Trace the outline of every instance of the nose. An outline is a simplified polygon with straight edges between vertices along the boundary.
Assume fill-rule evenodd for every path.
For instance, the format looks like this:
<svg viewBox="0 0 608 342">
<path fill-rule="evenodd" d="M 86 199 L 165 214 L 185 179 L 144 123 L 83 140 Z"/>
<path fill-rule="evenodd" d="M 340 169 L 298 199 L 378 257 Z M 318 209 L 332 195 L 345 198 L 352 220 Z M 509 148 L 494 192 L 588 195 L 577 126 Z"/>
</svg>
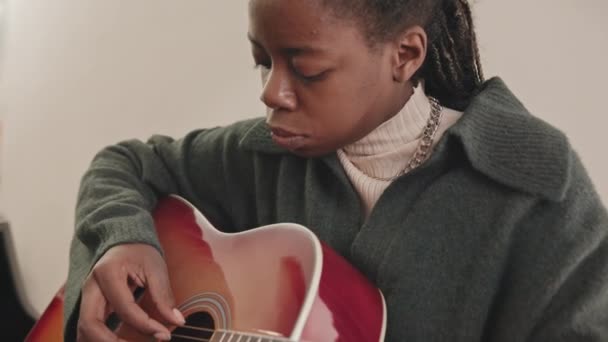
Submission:
<svg viewBox="0 0 608 342">
<path fill-rule="evenodd" d="M 296 109 L 297 103 L 295 94 L 291 86 L 288 76 L 280 70 L 275 68 L 262 72 L 262 78 L 264 87 L 260 99 L 269 109 L 278 110 L 294 111 Z"/>
</svg>

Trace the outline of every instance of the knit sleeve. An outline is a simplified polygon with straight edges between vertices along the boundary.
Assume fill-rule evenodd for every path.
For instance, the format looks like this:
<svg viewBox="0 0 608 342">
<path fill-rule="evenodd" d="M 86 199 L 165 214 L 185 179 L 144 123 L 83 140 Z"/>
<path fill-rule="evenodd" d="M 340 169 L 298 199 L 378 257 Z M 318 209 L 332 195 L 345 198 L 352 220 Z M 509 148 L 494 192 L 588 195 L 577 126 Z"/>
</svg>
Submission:
<svg viewBox="0 0 608 342">
<path fill-rule="evenodd" d="M 518 229 L 510 256 L 508 271 L 503 279 L 503 291 L 499 294 L 504 300 L 499 312 L 492 318 L 498 330 L 489 333 L 495 337 L 492 341 L 558 342 L 563 341 L 608 341 L 608 214 L 577 156 L 573 152 L 569 186 L 565 199 L 558 202 L 540 202 L 529 214 Z"/>
<path fill-rule="evenodd" d="M 543 341 L 608 341 L 608 215 L 585 172 L 578 158 L 574 156 L 575 161 L 570 190 L 565 201 L 554 207 L 554 221 L 549 221 L 559 228 L 554 234 L 547 234 L 545 242 L 550 253 L 542 254 L 539 265 L 546 264 L 546 275 L 543 292 L 546 302 L 529 339 L 530 342 Z"/>
<path fill-rule="evenodd" d="M 164 136 L 154 136 L 146 142 L 135 140 L 125 141 L 104 149 L 96 155 L 81 181 L 76 208 L 76 230 L 71 244 L 69 271 L 65 295 L 64 316 L 66 340 L 74 340 L 81 286 L 95 262 L 111 247 L 127 243 L 140 243 L 152 245 L 162 252 L 155 231 L 151 212 L 160 197 L 170 194 L 180 195 L 195 205 L 218 227 L 229 227 L 230 211 L 225 186 L 223 161 L 235 146 L 235 127 L 194 131 L 178 141 Z"/>
</svg>

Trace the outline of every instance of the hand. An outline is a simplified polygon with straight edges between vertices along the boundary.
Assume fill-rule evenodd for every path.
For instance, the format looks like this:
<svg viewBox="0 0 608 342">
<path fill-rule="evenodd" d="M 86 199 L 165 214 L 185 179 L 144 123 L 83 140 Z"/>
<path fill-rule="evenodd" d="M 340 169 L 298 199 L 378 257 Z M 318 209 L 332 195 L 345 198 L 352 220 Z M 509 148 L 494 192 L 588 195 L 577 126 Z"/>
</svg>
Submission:
<svg viewBox="0 0 608 342">
<path fill-rule="evenodd" d="M 180 326 L 185 323 L 184 316 L 174 307 L 175 303 L 168 278 L 167 267 L 161 255 L 154 247 L 143 244 L 128 244 L 114 247 L 108 250 L 93 268 L 83 286 L 77 335 L 78 341 L 122 341 L 104 324 L 112 309 L 122 321 L 144 334 L 149 335 L 161 340 L 170 340 L 170 333 L 167 327 L 150 317 L 135 301 L 132 290 L 138 287 L 142 287 L 146 289 L 161 316 L 167 323 Z"/>
</svg>

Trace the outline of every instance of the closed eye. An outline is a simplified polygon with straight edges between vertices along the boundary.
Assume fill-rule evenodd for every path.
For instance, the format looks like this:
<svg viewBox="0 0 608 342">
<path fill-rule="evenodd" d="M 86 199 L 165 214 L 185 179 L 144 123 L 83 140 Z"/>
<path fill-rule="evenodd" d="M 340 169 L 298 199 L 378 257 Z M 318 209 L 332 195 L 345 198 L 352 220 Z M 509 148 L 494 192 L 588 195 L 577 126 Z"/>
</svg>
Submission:
<svg viewBox="0 0 608 342">
<path fill-rule="evenodd" d="M 316 73 L 317 74 L 306 75 L 295 68 L 292 67 L 293 72 L 296 76 L 298 78 L 306 82 L 316 82 L 324 80 L 327 76 L 331 70 L 326 70 Z"/>
<path fill-rule="evenodd" d="M 266 69 L 270 69 L 271 67 L 270 63 L 263 63 L 255 62 L 254 65 L 254 69 L 262 69 L 260 68 Z"/>
</svg>

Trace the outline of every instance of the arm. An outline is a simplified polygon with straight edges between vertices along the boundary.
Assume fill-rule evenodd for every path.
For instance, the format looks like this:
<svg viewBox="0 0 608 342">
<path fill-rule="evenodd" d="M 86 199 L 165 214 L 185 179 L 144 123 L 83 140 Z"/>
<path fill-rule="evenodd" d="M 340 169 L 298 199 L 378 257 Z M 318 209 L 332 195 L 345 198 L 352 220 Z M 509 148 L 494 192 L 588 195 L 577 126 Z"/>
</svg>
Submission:
<svg viewBox="0 0 608 342">
<path fill-rule="evenodd" d="M 608 215 L 582 165 L 574 153 L 569 189 L 564 199 L 558 202 L 541 201 L 537 204 L 518 228 L 512 249 L 507 276 L 503 278 L 502 311 L 496 318 L 497 330 L 492 333 L 497 341 L 527 341 L 531 342 L 568 341 L 608 341 Z"/>
<path fill-rule="evenodd" d="M 547 235 L 545 244 L 549 245 L 550 254 L 545 254 L 547 276 L 544 291 L 545 305 L 528 339 L 529 342 L 560 341 L 608 341 L 608 216 L 590 181 L 584 173 L 582 165 L 578 164 L 580 174 L 574 173 L 571 189 L 566 199 L 561 205 L 557 205 L 553 212 L 556 218 L 555 225 L 561 228 L 555 236 Z"/>
<path fill-rule="evenodd" d="M 76 233 L 75 238 L 89 249 L 102 253 L 114 244 L 126 241 L 147 243 L 159 248 L 150 212 L 154 208 L 159 197 L 170 194 L 177 194 L 184 197 L 198 207 L 210 212 L 215 219 L 219 219 L 225 212 L 220 196 L 224 193 L 224 183 L 221 158 L 222 148 L 216 140 L 220 138 L 221 128 L 216 130 L 196 131 L 177 141 L 167 137 L 155 136 L 146 143 L 134 140 L 128 141 L 106 148 L 97 154 L 82 180 L 76 210 Z"/>
<path fill-rule="evenodd" d="M 177 141 L 156 135 L 146 143 L 134 140 L 125 142 L 106 148 L 96 155 L 90 167 L 82 179 L 76 210 L 76 230 L 70 250 L 70 265 L 66 291 L 64 318 L 66 337 L 74 339 L 82 285 L 95 263 L 113 246 L 131 243 L 138 243 L 150 245 L 161 251 L 154 229 L 153 221 L 150 213 L 159 197 L 173 193 L 183 196 L 199 208 L 203 208 L 207 217 L 219 226 L 226 226 L 229 219 L 223 172 L 223 159 L 229 146 L 227 128 L 219 128 L 210 130 L 196 131 Z"/>
</svg>

